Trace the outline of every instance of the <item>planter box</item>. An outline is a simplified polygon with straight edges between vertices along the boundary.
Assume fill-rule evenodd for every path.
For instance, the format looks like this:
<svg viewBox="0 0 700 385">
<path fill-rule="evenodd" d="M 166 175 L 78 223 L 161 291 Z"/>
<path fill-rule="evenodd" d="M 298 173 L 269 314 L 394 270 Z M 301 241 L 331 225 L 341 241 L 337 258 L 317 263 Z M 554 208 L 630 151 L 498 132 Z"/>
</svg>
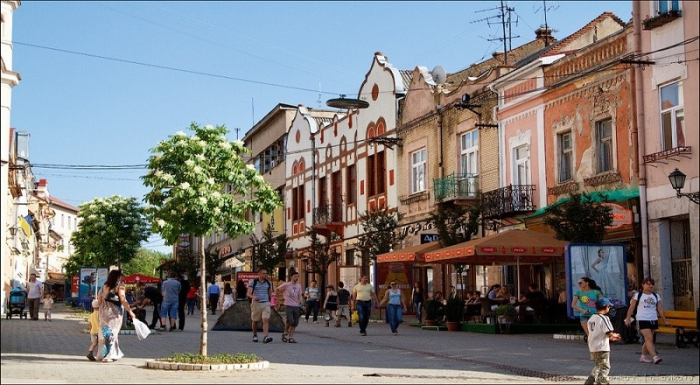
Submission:
<svg viewBox="0 0 700 385">
<path fill-rule="evenodd" d="M 497 334 L 497 325 L 493 324 L 475 323 L 469 323 L 465 324 L 462 324 L 462 331 L 481 333 L 488 334 Z"/>
</svg>

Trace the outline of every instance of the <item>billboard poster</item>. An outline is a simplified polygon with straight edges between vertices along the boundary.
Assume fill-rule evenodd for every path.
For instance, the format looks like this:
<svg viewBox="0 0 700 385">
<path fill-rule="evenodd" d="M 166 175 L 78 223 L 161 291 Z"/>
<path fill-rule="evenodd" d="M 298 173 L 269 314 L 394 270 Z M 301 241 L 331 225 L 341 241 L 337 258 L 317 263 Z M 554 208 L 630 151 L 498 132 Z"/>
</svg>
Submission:
<svg viewBox="0 0 700 385">
<path fill-rule="evenodd" d="M 254 279 L 258 279 L 259 275 L 257 272 L 247 272 L 241 271 L 236 273 L 236 279 L 239 280 L 243 280 L 245 286 L 247 289 L 250 280 Z"/>
<path fill-rule="evenodd" d="M 79 278 L 79 287 L 78 298 L 93 298 L 97 292 L 104 284 L 107 278 L 108 272 L 107 268 L 84 267 L 80 269 Z"/>
<path fill-rule="evenodd" d="M 579 312 L 575 311 L 571 308 L 571 300 L 579 288 L 579 279 L 585 277 L 593 279 L 605 298 L 609 298 L 614 304 L 628 305 L 627 286 L 627 268 L 625 258 L 625 246 L 620 244 L 571 244 L 567 246 L 566 255 L 567 287 L 567 307 L 569 316 L 580 316 Z M 595 298 L 584 299 L 585 300 L 595 301 Z"/>
<path fill-rule="evenodd" d="M 375 264 L 376 272 L 376 288 L 378 300 L 381 301 L 392 280 L 396 281 L 404 296 L 404 300 L 408 303 L 410 302 L 412 286 L 411 281 L 412 266 L 414 262 L 398 262 L 394 263 L 381 263 Z"/>
</svg>

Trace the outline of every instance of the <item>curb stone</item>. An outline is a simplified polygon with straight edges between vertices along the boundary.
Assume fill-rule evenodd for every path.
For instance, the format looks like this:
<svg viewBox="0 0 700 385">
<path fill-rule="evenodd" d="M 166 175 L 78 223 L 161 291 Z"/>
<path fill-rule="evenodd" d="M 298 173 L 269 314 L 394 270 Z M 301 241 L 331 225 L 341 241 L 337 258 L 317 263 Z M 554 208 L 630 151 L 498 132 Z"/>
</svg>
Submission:
<svg viewBox="0 0 700 385">
<path fill-rule="evenodd" d="M 205 371 L 221 371 L 244 370 L 260 370 L 269 368 L 269 361 L 262 361 L 254 363 L 238 364 L 200 364 L 178 363 L 174 363 L 155 360 L 146 360 L 146 367 L 150 369 L 165 370 Z"/>
</svg>

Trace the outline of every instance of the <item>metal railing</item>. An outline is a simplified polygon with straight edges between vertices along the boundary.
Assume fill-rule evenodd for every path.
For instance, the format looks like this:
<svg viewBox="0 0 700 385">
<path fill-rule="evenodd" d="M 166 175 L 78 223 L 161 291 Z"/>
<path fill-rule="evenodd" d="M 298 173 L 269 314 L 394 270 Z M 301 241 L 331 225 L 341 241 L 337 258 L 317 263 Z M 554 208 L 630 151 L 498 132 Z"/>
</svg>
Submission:
<svg viewBox="0 0 700 385">
<path fill-rule="evenodd" d="M 434 184 L 434 195 L 436 201 L 443 201 L 448 199 L 469 198 L 476 198 L 479 191 L 478 175 L 474 174 L 462 174 L 454 173 L 443 178 L 433 180 Z"/>
<path fill-rule="evenodd" d="M 508 215 L 526 212 L 536 210 L 533 201 L 533 194 L 535 190 L 535 185 L 510 185 L 506 187 L 482 193 L 482 200 L 483 212 L 482 214 L 484 218 L 501 218 Z"/>
<path fill-rule="evenodd" d="M 337 223 L 342 222 L 342 205 L 324 205 L 318 207 L 313 210 L 314 216 L 314 225 L 320 224 L 331 223 Z"/>
</svg>

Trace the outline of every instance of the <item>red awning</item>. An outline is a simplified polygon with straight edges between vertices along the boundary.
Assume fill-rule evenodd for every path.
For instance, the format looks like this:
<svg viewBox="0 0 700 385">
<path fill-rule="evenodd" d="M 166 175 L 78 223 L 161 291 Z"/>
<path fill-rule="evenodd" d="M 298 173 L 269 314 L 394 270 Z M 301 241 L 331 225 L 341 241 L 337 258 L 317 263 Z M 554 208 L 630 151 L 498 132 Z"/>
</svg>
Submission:
<svg viewBox="0 0 700 385">
<path fill-rule="evenodd" d="M 559 261 L 563 261 L 565 249 L 567 242 L 556 239 L 552 234 L 524 229 L 516 229 L 483 237 L 429 252 L 424 255 L 425 263 L 459 263 L 475 265 L 483 265 L 500 264 L 504 265 L 521 264 L 548 263 Z"/>
<path fill-rule="evenodd" d="M 378 263 L 391 262 L 425 262 L 424 254 L 430 251 L 436 250 L 441 247 L 439 241 L 416 245 L 395 251 L 378 255 L 377 260 Z"/>
<path fill-rule="evenodd" d="M 138 274 L 133 274 L 125 277 L 124 279 L 124 283 L 129 284 L 133 284 L 141 282 L 148 283 L 160 283 L 161 281 L 159 278 L 145 275 L 136 273 Z"/>
</svg>

